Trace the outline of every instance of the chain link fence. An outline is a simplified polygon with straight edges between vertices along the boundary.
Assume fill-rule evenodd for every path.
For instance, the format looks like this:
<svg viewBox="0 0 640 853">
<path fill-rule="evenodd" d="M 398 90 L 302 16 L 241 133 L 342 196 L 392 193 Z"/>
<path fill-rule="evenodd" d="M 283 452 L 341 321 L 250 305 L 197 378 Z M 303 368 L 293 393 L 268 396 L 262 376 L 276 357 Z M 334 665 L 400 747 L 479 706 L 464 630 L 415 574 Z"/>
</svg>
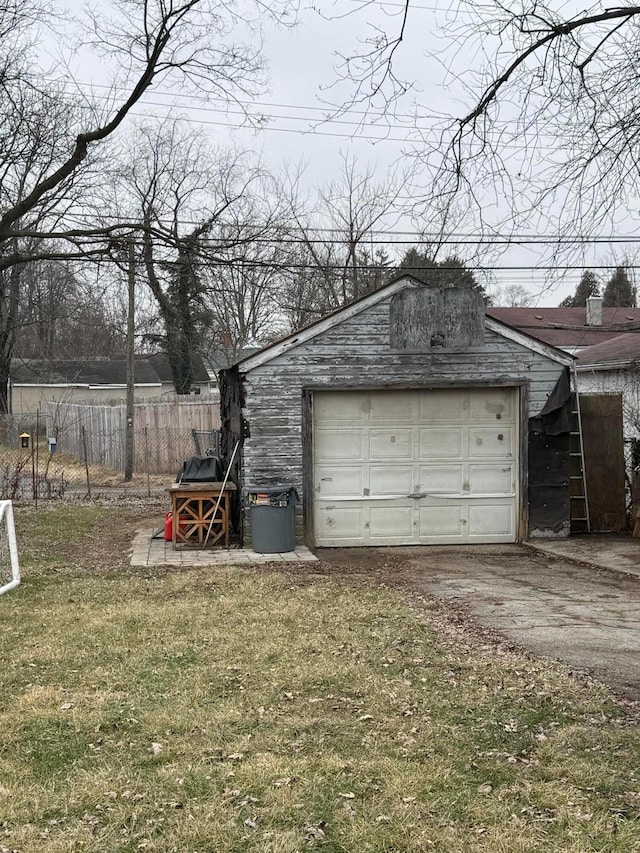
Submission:
<svg viewBox="0 0 640 853">
<path fill-rule="evenodd" d="M 132 434 L 134 453 L 134 468 L 132 482 L 124 482 L 127 435 L 126 419 L 113 414 L 118 407 L 73 406 L 76 411 L 63 420 L 41 413 L 0 416 L 0 498 L 21 502 L 77 497 L 98 497 L 106 493 L 137 491 L 146 495 L 171 484 L 184 461 L 194 455 L 219 455 L 219 431 L 214 427 L 204 429 L 185 426 L 139 424 L 135 420 Z"/>
</svg>

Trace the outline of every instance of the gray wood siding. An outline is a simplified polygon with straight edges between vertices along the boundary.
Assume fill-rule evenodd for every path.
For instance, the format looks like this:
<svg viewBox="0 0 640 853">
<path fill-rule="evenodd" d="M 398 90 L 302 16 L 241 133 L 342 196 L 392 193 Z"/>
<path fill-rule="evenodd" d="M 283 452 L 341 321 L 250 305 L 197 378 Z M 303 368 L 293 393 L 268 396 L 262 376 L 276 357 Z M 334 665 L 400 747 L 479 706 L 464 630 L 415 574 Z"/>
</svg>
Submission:
<svg viewBox="0 0 640 853">
<path fill-rule="evenodd" d="M 359 389 L 425 387 L 431 385 L 528 384 L 529 417 L 539 414 L 563 369 L 561 364 L 486 329 L 485 343 L 461 349 L 424 352 L 392 351 L 389 342 L 389 299 L 353 317 L 344 321 L 310 341 L 303 343 L 244 374 L 244 416 L 249 423 L 250 437 L 245 440 L 243 450 L 243 484 L 291 481 L 303 494 L 302 427 L 302 389 Z"/>
</svg>

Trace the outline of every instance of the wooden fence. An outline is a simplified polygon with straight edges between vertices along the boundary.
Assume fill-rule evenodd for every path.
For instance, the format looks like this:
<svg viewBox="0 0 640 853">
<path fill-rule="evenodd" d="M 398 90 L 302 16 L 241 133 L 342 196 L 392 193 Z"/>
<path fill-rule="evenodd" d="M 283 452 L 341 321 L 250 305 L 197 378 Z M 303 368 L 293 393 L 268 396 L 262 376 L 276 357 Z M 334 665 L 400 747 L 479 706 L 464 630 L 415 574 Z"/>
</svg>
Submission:
<svg viewBox="0 0 640 853">
<path fill-rule="evenodd" d="M 215 400 L 174 403 L 147 403 L 135 405 L 134 426 L 134 471 L 141 473 L 163 474 L 176 471 L 184 460 L 195 453 L 193 431 L 206 432 L 220 428 L 219 403 Z M 56 406 L 55 411 L 47 415 L 47 434 L 56 438 L 58 452 L 70 454 L 93 465 L 103 465 L 122 472 L 125 464 L 126 410 L 125 405 L 105 406 L 60 403 Z"/>
</svg>

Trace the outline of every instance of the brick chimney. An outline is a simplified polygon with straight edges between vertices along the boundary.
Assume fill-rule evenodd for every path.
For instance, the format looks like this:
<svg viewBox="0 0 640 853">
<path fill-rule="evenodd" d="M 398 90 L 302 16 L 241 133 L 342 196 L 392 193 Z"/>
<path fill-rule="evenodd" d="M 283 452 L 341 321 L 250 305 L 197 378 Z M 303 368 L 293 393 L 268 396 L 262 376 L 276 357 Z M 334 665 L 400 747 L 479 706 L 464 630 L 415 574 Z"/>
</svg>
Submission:
<svg viewBox="0 0 640 853">
<path fill-rule="evenodd" d="M 602 306 L 603 300 L 601 296 L 592 296 L 587 298 L 586 303 L 586 324 L 590 326 L 602 326 Z"/>
</svg>

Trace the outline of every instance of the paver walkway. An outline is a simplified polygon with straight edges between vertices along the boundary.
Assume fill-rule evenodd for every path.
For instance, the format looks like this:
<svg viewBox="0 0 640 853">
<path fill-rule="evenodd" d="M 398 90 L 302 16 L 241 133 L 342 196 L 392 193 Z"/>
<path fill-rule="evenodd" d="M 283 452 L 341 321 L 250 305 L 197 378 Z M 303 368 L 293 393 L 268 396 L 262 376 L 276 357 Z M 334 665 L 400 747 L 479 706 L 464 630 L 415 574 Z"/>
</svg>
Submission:
<svg viewBox="0 0 640 853">
<path fill-rule="evenodd" d="M 308 562 L 317 561 L 315 555 L 304 546 L 297 546 L 295 551 L 282 553 L 262 554 L 249 549 L 232 548 L 228 549 L 215 547 L 203 550 L 198 548 L 182 548 L 173 550 L 171 541 L 153 538 L 153 528 L 147 528 L 138 532 L 134 540 L 131 561 L 131 566 L 177 566 L 188 567 L 208 565 L 212 566 L 260 564 L 275 562 Z"/>
<path fill-rule="evenodd" d="M 607 534 L 597 534 L 593 535 L 574 535 L 566 539 L 556 540 L 532 540 L 527 544 L 548 554 L 580 561 L 616 572 L 622 572 L 640 577 L 640 539 L 625 535 Z"/>
</svg>

